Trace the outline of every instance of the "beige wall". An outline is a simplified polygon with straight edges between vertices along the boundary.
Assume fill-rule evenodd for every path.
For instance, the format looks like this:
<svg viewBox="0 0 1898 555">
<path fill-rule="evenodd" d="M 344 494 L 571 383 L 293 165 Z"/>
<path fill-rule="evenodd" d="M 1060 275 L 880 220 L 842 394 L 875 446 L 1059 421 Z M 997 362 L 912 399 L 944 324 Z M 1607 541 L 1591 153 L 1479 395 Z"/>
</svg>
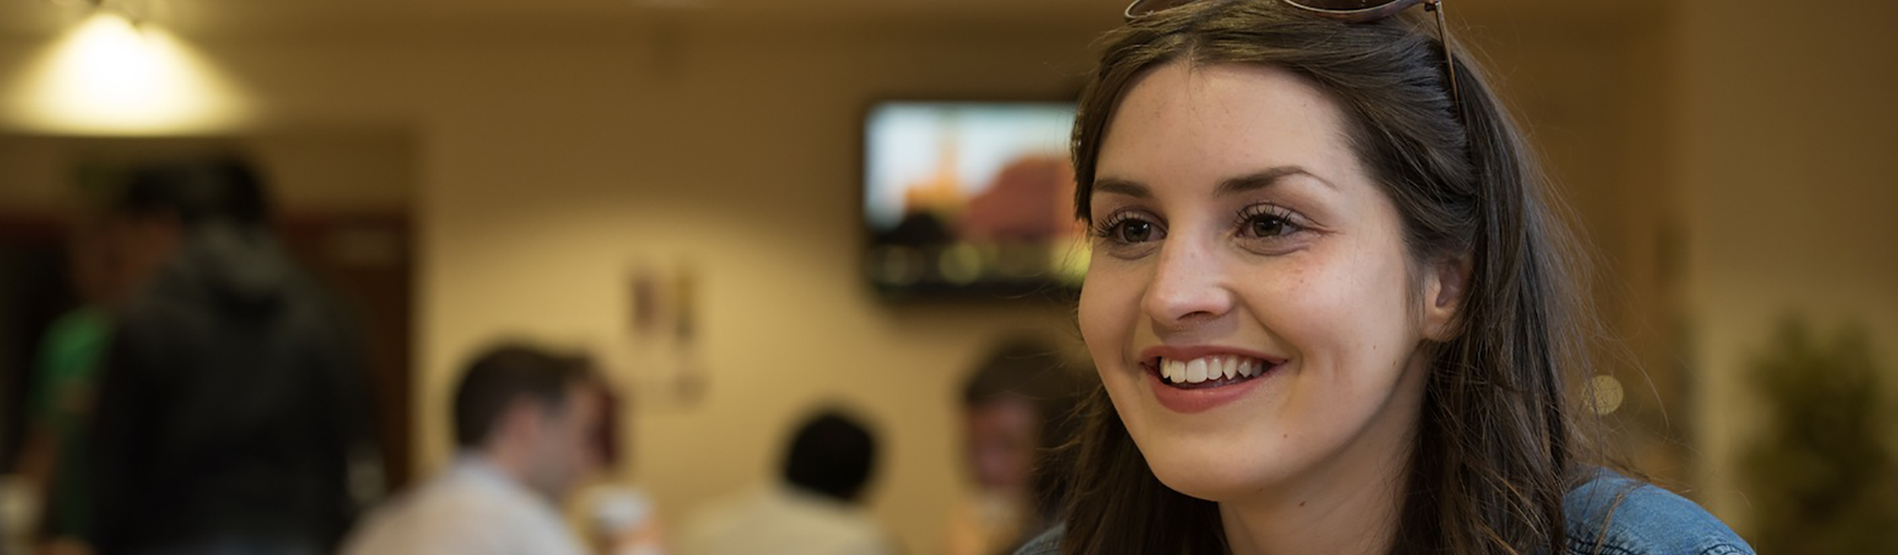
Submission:
<svg viewBox="0 0 1898 555">
<path fill-rule="evenodd" d="M 1723 2 L 1696 0 L 1684 3 L 1675 122 L 1690 233 L 1688 297 L 1694 361 L 1704 394 L 1695 415 L 1702 432 L 1700 470 L 1708 500 L 1718 512 L 1744 520 L 1750 502 L 1737 485 L 1736 457 L 1760 415 L 1740 374 L 1771 336 L 1780 317 L 1803 313 L 1824 332 L 1855 322 L 1866 326 L 1888 372 L 1898 372 L 1898 222 L 1898 170 L 1892 150 L 1898 146 L 1898 110 L 1891 109 L 1891 95 L 1898 87 L 1898 41 L 1888 28 L 1898 15 L 1898 4 L 1865 0 L 1795 8 L 1764 1 Z"/>
</svg>

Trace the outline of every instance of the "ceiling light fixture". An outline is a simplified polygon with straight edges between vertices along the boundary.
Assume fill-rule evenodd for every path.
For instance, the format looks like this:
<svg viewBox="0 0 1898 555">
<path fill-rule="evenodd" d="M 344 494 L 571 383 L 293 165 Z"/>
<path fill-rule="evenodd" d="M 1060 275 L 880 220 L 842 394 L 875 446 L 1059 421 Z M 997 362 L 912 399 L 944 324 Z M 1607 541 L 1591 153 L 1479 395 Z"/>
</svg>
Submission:
<svg viewBox="0 0 1898 555">
<path fill-rule="evenodd" d="M 6 114 L 24 128 L 50 132 L 117 135 L 149 135 L 206 132 L 224 128 L 236 121 L 242 110 L 238 98 L 197 52 L 148 20 L 151 3 L 135 0 L 50 0 L 56 3 L 87 6 L 90 12 L 80 24 L 55 41 L 20 77 L 7 95 L 15 99 Z"/>
</svg>

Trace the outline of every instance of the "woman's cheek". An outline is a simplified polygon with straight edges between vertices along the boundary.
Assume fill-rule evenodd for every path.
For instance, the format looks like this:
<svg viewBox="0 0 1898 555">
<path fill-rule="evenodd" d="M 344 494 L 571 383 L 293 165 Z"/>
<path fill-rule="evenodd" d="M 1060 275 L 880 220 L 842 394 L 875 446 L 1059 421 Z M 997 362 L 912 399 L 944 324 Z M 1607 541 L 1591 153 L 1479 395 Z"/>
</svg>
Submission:
<svg viewBox="0 0 1898 555">
<path fill-rule="evenodd" d="M 1131 336 L 1139 316 L 1142 285 L 1138 281 L 1138 271 L 1125 261 L 1096 261 L 1091 266 L 1084 283 L 1077 313 L 1084 339 L 1096 357 L 1117 352 Z"/>
</svg>

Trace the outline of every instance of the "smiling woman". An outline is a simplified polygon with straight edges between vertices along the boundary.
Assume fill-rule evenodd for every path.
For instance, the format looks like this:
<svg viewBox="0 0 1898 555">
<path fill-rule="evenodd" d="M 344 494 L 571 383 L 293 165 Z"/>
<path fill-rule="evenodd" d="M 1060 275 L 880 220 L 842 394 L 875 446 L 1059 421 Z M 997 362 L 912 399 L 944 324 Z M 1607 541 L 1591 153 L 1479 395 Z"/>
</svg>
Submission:
<svg viewBox="0 0 1898 555">
<path fill-rule="evenodd" d="M 1109 36 L 1106 54 L 1082 99 L 1074 133 L 1077 216 L 1092 227 L 1094 252 L 1079 303 L 1080 328 L 1103 381 L 1076 452 L 1075 483 L 1065 530 L 1025 549 L 1024 553 L 1459 553 L 1751 553 L 1745 543 L 1691 502 L 1600 468 L 1565 386 L 1589 365 L 1582 341 L 1591 319 L 1581 308 L 1565 233 L 1544 199 L 1543 180 L 1517 130 L 1476 69 L 1413 19 L 1343 19 L 1283 0 L 1156 2 Z M 1359 8 L 1388 16 L 1397 2 L 1354 2 Z"/>
</svg>

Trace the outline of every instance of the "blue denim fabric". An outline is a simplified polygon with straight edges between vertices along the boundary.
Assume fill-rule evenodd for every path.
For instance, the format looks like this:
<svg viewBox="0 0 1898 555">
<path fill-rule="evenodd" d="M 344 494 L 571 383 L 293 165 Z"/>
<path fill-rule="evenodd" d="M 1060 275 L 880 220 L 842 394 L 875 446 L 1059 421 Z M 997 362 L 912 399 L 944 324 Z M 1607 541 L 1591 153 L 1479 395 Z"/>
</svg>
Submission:
<svg viewBox="0 0 1898 555">
<path fill-rule="evenodd" d="M 1753 555 L 1755 551 L 1727 526 L 1696 504 L 1662 488 L 1633 480 L 1608 470 L 1600 470 L 1595 478 L 1570 492 L 1564 499 L 1568 530 L 1568 552 L 1573 555 Z"/>
<path fill-rule="evenodd" d="M 1569 534 L 1567 555 L 1754 555 L 1754 550 L 1723 523 L 1692 502 L 1662 488 L 1632 480 L 1612 471 L 1600 470 L 1597 476 L 1569 493 L 1563 500 Z M 1059 555 L 1062 531 L 1056 528 L 1017 550 L 1016 555 Z"/>
</svg>

